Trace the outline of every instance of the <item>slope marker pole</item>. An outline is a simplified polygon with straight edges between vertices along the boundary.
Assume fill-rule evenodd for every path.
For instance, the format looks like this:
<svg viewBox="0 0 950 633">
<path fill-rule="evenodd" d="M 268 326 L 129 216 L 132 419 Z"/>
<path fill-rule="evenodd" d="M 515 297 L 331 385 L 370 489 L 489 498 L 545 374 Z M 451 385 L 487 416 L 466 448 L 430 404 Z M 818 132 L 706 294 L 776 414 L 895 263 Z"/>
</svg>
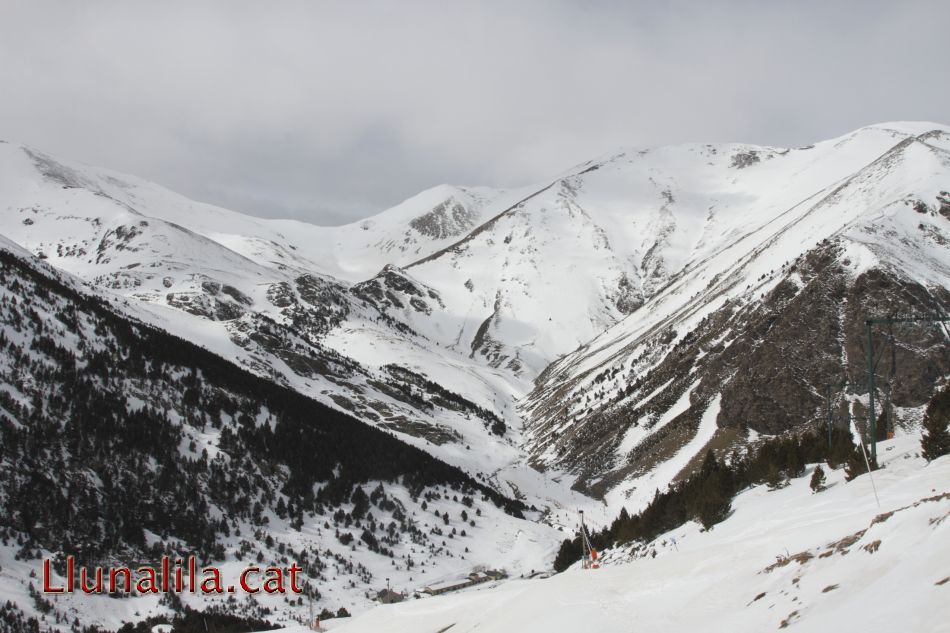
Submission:
<svg viewBox="0 0 950 633">
<path fill-rule="evenodd" d="M 871 483 L 872 488 L 876 501 L 879 510 L 881 506 L 872 473 L 870 463 L 868 459 L 868 455 L 862 438 L 861 444 L 862 452 L 867 467 L 868 473 Z"/>
</svg>

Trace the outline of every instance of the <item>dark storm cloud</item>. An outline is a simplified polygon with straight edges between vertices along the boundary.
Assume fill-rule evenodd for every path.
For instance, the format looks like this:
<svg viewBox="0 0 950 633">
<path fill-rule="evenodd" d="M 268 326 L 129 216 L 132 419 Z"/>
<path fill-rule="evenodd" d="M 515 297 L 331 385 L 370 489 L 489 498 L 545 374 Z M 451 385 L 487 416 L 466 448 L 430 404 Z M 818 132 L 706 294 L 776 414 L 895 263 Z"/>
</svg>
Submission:
<svg viewBox="0 0 950 633">
<path fill-rule="evenodd" d="M 702 141 L 734 141 L 797 146 L 884 120 L 949 119 L 950 3 L 942 2 L 355 2 L 57 2 L 0 0 L 0 135 L 70 158 L 142 175 L 193 197 L 255 214 L 336 223 L 366 216 L 439 182 L 512 186 L 534 182 L 617 146 Z"/>
</svg>

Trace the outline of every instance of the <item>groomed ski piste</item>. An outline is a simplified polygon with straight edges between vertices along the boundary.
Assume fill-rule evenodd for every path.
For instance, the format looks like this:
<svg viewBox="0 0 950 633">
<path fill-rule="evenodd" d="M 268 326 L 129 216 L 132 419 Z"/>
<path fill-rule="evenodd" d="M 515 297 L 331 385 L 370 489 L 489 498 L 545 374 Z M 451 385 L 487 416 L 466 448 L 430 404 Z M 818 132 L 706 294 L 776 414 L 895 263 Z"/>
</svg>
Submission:
<svg viewBox="0 0 950 633">
<path fill-rule="evenodd" d="M 746 490 L 734 500 L 732 516 L 708 532 L 692 521 L 657 539 L 636 556 L 629 550 L 608 551 L 601 569 L 583 571 L 579 565 L 547 579 L 511 580 L 492 587 L 478 587 L 448 595 L 377 607 L 358 617 L 325 621 L 321 626 L 339 633 L 512 632 L 595 631 L 599 633 L 725 631 L 740 633 L 788 628 L 795 631 L 950 632 L 950 455 L 928 463 L 920 457 L 919 435 L 909 434 L 878 444 L 883 469 L 872 473 L 881 507 L 876 502 L 871 478 L 866 474 L 846 483 L 843 469 L 828 470 L 827 489 L 814 494 L 808 484 L 814 465 L 783 489 L 771 490 L 763 485 Z"/>
</svg>

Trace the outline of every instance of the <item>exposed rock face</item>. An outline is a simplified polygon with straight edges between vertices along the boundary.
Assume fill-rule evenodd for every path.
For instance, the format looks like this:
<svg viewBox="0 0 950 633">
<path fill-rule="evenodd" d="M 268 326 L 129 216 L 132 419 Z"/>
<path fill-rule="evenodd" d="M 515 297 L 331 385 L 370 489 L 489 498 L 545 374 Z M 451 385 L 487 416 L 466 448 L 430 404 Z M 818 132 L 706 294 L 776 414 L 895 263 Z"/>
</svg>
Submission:
<svg viewBox="0 0 950 633">
<path fill-rule="evenodd" d="M 166 294 L 166 300 L 169 305 L 180 309 L 197 316 L 219 321 L 227 321 L 241 317 L 245 311 L 234 301 L 222 300 L 206 293 L 196 292 L 177 292 Z"/>
<path fill-rule="evenodd" d="M 317 275 L 305 274 L 297 277 L 292 284 L 288 282 L 279 282 L 270 285 L 267 290 L 267 300 L 273 305 L 281 309 L 281 314 L 287 318 L 293 330 L 311 343 L 317 344 L 322 336 L 341 323 L 349 313 L 350 307 L 347 295 L 347 287 L 339 282 Z M 221 292 L 227 292 L 226 287 Z"/>
<path fill-rule="evenodd" d="M 950 373 L 950 360 L 947 353 L 948 337 L 945 327 L 933 322 L 917 322 L 892 325 L 881 324 L 872 326 L 875 355 L 880 355 L 877 371 L 880 383 L 891 377 L 891 398 L 896 407 L 917 407 L 929 401 L 935 380 Z M 850 289 L 844 313 L 846 354 L 850 360 L 848 378 L 858 394 L 866 394 L 866 315 L 887 316 L 947 314 L 950 309 L 950 293 L 942 287 L 925 288 L 918 284 L 904 280 L 894 274 L 872 269 L 858 278 Z"/>
<path fill-rule="evenodd" d="M 761 304 L 739 312 L 731 325 L 741 333 L 719 356 L 724 369 L 735 373 L 723 386 L 722 408 L 717 423 L 721 426 L 745 426 L 758 432 L 773 434 L 787 430 L 815 415 L 820 406 L 821 385 L 832 381 L 833 377 L 842 373 L 842 327 L 847 330 L 849 323 L 842 324 L 840 310 L 848 292 L 846 274 L 836 260 L 833 246 L 809 252 L 802 261 L 790 266 L 785 277 L 767 296 Z"/>
<path fill-rule="evenodd" d="M 241 318 L 254 303 L 250 297 L 233 286 L 208 278 L 204 278 L 199 281 L 196 291 L 170 292 L 165 295 L 165 299 L 169 305 L 183 310 L 191 314 L 218 321 L 228 321 Z M 174 283 L 170 278 L 166 278 L 165 287 L 169 287 Z"/>
<path fill-rule="evenodd" d="M 109 263 L 109 254 L 111 250 L 136 252 L 139 248 L 133 244 L 136 238 L 142 235 L 144 228 L 148 227 L 148 222 L 144 220 L 137 223 L 118 226 L 111 230 L 106 231 L 99 243 L 97 247 L 97 263 Z"/>
<path fill-rule="evenodd" d="M 452 197 L 438 205 L 429 212 L 410 221 L 410 227 L 423 235 L 435 239 L 441 239 L 460 236 L 475 226 L 477 219 L 477 214 L 467 208 L 461 203 Z"/>
<path fill-rule="evenodd" d="M 395 266 L 388 265 L 374 278 L 352 286 L 351 293 L 376 308 L 381 314 L 389 317 L 398 316 L 399 311 L 417 312 L 427 315 L 431 314 L 433 306 L 444 307 L 438 293 L 408 276 L 405 271 Z"/>
<path fill-rule="evenodd" d="M 732 156 L 732 160 L 731 167 L 741 169 L 754 164 L 760 161 L 759 153 L 755 151 L 749 151 L 745 152 L 740 152 Z"/>
<path fill-rule="evenodd" d="M 938 213 L 950 221 L 950 192 L 945 191 L 941 191 L 937 198 L 938 204 Z"/>
<path fill-rule="evenodd" d="M 560 410 L 540 408 L 533 413 L 542 423 L 534 429 L 536 457 L 553 450 L 559 464 L 581 474 L 578 487 L 597 494 L 673 455 L 695 435 L 701 416 L 717 393 L 721 395 L 716 423 L 719 449 L 743 443 L 748 430 L 767 435 L 818 424 L 824 417 L 826 385 L 849 381 L 843 397 L 853 401 L 867 396 L 866 318 L 872 316 L 943 313 L 950 311 L 950 294 L 942 288 L 927 288 L 894 272 L 877 267 L 853 276 L 839 242 L 827 242 L 775 272 L 777 282 L 764 296 L 727 302 L 687 333 L 661 327 L 629 345 L 658 360 L 648 374 L 627 373 L 619 363 L 609 362 L 594 377 L 590 408 L 578 414 L 569 401 L 559 401 Z M 945 334 L 940 325 L 921 323 L 893 326 L 893 346 L 888 326 L 874 326 L 875 354 L 881 357 L 878 366 L 879 385 L 889 384 L 894 407 L 917 407 L 928 401 L 937 379 L 950 373 Z M 627 432 L 638 427 L 654 431 L 627 453 L 619 450 Z M 615 396 L 606 397 L 610 384 L 621 385 Z"/>
<path fill-rule="evenodd" d="M 314 340 L 338 325 L 349 314 L 349 303 L 345 297 L 346 287 L 337 281 L 323 277 L 309 274 L 300 276 L 295 279 L 296 291 L 301 300 L 283 311 L 289 317 L 297 330 L 306 333 Z"/>
<path fill-rule="evenodd" d="M 279 282 L 270 286 L 267 291 L 267 299 L 275 306 L 279 308 L 285 308 L 295 303 L 296 299 L 293 292 L 292 286 L 287 282 Z"/>
<path fill-rule="evenodd" d="M 623 314 L 630 314 L 642 305 L 644 301 L 642 292 L 635 285 L 631 283 L 627 275 L 623 273 L 618 283 L 617 293 L 615 297 L 615 303 L 617 310 Z"/>
</svg>

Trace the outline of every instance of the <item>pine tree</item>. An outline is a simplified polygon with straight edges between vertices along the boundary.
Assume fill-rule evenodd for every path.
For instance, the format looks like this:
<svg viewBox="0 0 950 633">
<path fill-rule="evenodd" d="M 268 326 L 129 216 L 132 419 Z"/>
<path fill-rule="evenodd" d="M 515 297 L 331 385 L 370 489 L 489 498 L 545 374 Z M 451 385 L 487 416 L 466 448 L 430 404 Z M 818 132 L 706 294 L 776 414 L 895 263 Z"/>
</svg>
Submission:
<svg viewBox="0 0 950 633">
<path fill-rule="evenodd" d="M 580 559 L 582 555 L 581 539 L 578 537 L 572 540 L 566 538 L 562 543 L 554 562 L 554 569 L 558 572 L 564 571 L 572 564 Z"/>
<path fill-rule="evenodd" d="M 817 493 L 823 490 L 826 479 L 825 472 L 819 464 L 814 471 L 810 481 L 810 486 L 813 492 Z"/>
<path fill-rule="evenodd" d="M 776 464 L 770 462 L 766 475 L 765 481 L 771 491 L 784 487 L 786 484 L 786 480 L 783 474 Z"/>
<path fill-rule="evenodd" d="M 827 463 L 831 469 L 836 469 L 847 462 L 850 456 L 854 451 L 854 439 L 849 429 L 834 428 L 832 431 L 832 443 L 827 455 Z"/>
<path fill-rule="evenodd" d="M 947 428 L 950 421 L 950 384 L 934 396 L 927 408 L 923 423 L 924 431 L 921 440 L 921 444 L 923 457 L 929 461 L 950 453 L 950 429 Z"/>
<path fill-rule="evenodd" d="M 713 451 L 709 449 L 698 474 L 699 482 L 693 493 L 693 498 L 689 502 L 693 516 L 708 530 L 714 525 L 724 520 L 731 510 L 731 503 L 732 491 L 730 485 L 730 474 L 725 465 L 718 461 Z"/>
<path fill-rule="evenodd" d="M 871 471 L 877 470 L 878 466 L 876 462 L 867 458 L 863 447 L 854 446 L 850 455 L 845 463 L 846 481 L 851 481 L 857 477 L 867 473 L 869 465 Z"/>
</svg>

